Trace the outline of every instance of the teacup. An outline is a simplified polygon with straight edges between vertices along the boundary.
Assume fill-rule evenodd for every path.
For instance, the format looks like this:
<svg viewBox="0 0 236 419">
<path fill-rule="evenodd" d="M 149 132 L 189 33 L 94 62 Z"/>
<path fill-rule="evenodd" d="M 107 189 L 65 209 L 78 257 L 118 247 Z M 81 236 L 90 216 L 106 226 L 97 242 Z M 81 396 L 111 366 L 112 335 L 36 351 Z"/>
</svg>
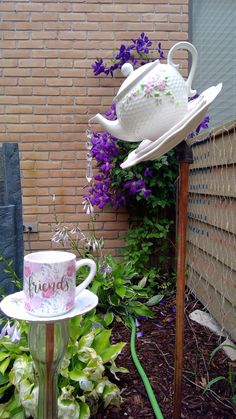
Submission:
<svg viewBox="0 0 236 419">
<path fill-rule="evenodd" d="M 30 314 L 41 317 L 50 317 L 62 315 L 71 310 L 75 305 L 75 297 L 79 294 L 88 286 L 93 279 L 96 273 L 96 263 L 90 259 L 82 259 L 76 262 L 76 256 L 72 253 L 61 251 L 53 251 L 42 251 L 28 254 L 24 258 L 24 280 L 25 308 Z M 90 270 L 89 274 L 81 284 L 76 287 L 76 271 L 83 266 L 88 266 Z"/>
</svg>

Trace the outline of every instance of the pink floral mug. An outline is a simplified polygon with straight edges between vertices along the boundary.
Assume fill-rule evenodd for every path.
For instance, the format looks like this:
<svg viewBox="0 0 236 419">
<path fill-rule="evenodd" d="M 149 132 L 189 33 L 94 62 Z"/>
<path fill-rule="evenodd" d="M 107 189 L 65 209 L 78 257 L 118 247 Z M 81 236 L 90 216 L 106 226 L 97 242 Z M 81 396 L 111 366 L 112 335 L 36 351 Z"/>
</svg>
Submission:
<svg viewBox="0 0 236 419">
<path fill-rule="evenodd" d="M 93 279 L 96 273 L 96 263 L 90 259 L 82 259 L 76 262 L 76 256 L 72 253 L 61 251 L 53 251 L 42 251 L 28 254 L 24 258 L 24 277 L 25 309 L 32 315 L 43 317 L 50 317 L 64 314 L 73 308 L 75 304 L 75 297 L 79 294 L 86 288 Z M 89 274 L 81 284 L 76 287 L 76 271 L 83 266 L 88 266 L 90 270 Z"/>
</svg>

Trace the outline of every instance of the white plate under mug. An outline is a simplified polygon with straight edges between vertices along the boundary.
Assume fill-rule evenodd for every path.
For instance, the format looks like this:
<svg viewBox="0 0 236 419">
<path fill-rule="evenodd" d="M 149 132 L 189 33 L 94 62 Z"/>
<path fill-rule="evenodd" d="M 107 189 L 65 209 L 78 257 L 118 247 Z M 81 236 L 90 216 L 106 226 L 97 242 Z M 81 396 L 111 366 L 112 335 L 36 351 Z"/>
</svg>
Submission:
<svg viewBox="0 0 236 419">
<path fill-rule="evenodd" d="M 86 289 L 76 297 L 75 302 L 75 306 L 69 311 L 61 315 L 48 317 L 41 317 L 33 315 L 26 311 L 24 306 L 25 298 L 24 292 L 22 291 L 9 295 L 3 299 L 0 303 L 0 309 L 8 316 L 20 320 L 28 321 L 33 322 L 52 323 L 72 318 L 76 316 L 84 314 L 89 311 L 96 307 L 98 303 L 98 297 L 93 293 Z"/>
</svg>

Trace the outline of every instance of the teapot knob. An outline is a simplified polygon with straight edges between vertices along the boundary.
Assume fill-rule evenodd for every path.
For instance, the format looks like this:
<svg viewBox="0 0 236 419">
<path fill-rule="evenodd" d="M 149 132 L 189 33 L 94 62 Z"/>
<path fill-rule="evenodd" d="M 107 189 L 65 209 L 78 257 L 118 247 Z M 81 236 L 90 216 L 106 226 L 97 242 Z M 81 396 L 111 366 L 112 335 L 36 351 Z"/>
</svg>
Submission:
<svg viewBox="0 0 236 419">
<path fill-rule="evenodd" d="M 132 64 L 128 63 L 125 63 L 121 68 L 121 70 L 122 74 L 126 77 L 130 75 L 133 71 L 133 67 Z"/>
</svg>

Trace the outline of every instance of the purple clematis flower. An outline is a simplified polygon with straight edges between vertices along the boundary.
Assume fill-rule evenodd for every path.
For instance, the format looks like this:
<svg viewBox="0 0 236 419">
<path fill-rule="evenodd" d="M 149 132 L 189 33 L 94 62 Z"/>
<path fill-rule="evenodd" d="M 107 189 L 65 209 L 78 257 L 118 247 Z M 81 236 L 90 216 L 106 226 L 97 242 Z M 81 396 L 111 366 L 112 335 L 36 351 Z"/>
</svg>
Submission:
<svg viewBox="0 0 236 419">
<path fill-rule="evenodd" d="M 153 168 L 147 167 L 144 171 L 143 175 L 146 177 L 151 177 L 153 174 Z"/>
<path fill-rule="evenodd" d="M 105 68 L 105 66 L 103 64 L 103 60 L 102 58 L 97 60 L 96 60 L 94 64 L 92 65 L 93 69 L 94 75 L 97 76 L 102 73 L 104 72 Z"/>
<path fill-rule="evenodd" d="M 107 174 L 110 172 L 113 166 L 113 165 L 108 162 L 103 163 L 101 166 L 100 164 L 100 169 L 102 173 Z"/>
<path fill-rule="evenodd" d="M 138 39 L 134 39 L 132 40 L 135 46 L 136 50 L 139 54 L 143 52 L 146 54 L 150 53 L 149 52 L 149 48 L 152 44 L 152 43 L 149 39 L 147 35 L 146 35 L 143 31 Z"/>
<path fill-rule="evenodd" d="M 141 191 L 145 186 L 145 182 L 142 180 L 132 180 L 125 182 L 124 187 L 124 188 L 129 190 L 130 193 L 134 195 L 135 194 Z"/>
<path fill-rule="evenodd" d="M 158 45 L 159 58 L 162 59 L 164 59 L 165 58 L 164 53 L 161 47 L 161 42 L 159 42 Z"/>
<path fill-rule="evenodd" d="M 116 105 L 117 104 L 113 103 L 110 109 L 104 112 L 104 113 L 108 118 L 110 120 L 115 120 L 117 119 L 116 110 Z"/>
<path fill-rule="evenodd" d="M 146 187 L 143 187 L 140 192 L 141 192 L 144 197 L 145 198 L 146 198 L 152 194 L 152 190 L 150 189 L 146 189 Z"/>
</svg>

